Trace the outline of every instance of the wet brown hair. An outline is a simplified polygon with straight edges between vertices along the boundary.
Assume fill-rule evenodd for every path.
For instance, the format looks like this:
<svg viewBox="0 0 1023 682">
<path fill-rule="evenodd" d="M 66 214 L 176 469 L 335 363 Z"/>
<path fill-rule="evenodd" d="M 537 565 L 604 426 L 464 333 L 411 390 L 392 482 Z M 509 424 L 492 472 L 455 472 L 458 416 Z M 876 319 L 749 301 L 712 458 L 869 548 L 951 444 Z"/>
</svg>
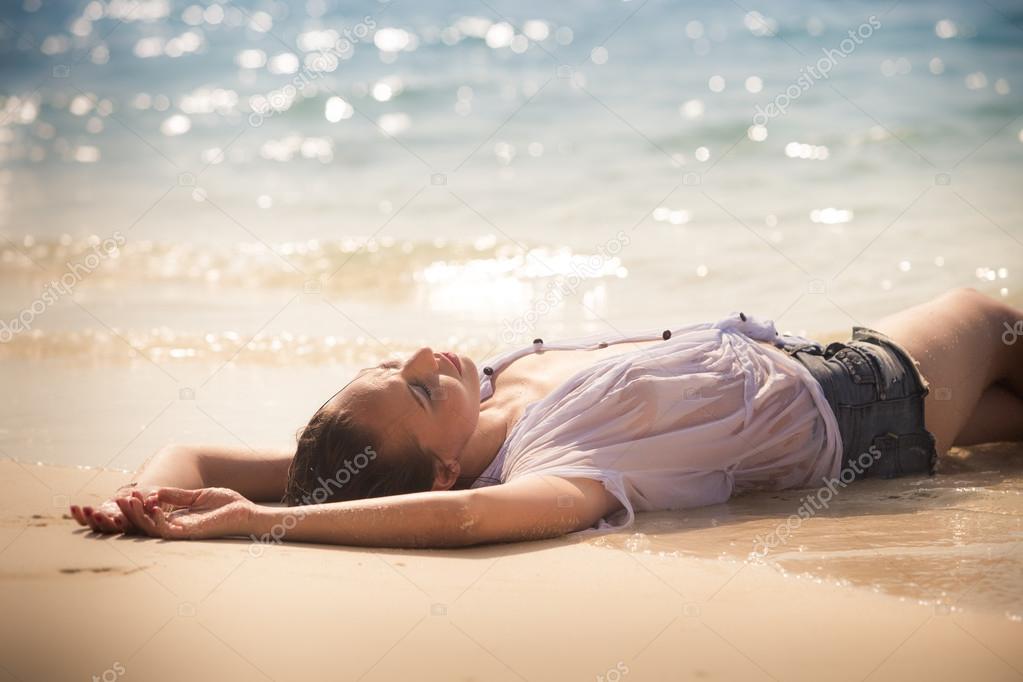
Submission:
<svg viewBox="0 0 1023 682">
<path fill-rule="evenodd" d="M 381 437 L 359 424 L 351 412 L 330 409 L 325 406 L 315 413 L 299 435 L 296 453 L 290 465 L 286 490 L 283 502 L 289 506 L 335 502 L 427 491 L 431 489 L 434 481 L 434 455 L 412 442 L 400 447 L 393 447 L 383 456 L 380 449 Z"/>
</svg>

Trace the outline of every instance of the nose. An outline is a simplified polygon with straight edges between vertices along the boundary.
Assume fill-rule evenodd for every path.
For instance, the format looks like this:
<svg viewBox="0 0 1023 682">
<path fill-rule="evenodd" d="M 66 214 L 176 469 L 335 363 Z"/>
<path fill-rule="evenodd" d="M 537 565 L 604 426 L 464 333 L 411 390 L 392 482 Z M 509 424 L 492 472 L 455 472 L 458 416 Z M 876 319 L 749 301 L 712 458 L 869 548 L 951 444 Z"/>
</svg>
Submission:
<svg viewBox="0 0 1023 682">
<path fill-rule="evenodd" d="M 427 347 L 423 347 L 414 352 L 405 363 L 405 367 L 414 371 L 431 372 L 435 371 L 437 367 L 437 363 L 435 355 L 431 348 Z"/>
</svg>

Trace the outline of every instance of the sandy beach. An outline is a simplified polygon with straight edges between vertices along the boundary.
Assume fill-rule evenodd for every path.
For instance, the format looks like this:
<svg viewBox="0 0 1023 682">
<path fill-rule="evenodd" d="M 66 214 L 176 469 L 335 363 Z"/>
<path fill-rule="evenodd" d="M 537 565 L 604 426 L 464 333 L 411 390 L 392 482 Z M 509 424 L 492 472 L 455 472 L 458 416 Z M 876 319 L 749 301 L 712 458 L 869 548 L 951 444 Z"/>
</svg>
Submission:
<svg viewBox="0 0 1023 682">
<path fill-rule="evenodd" d="M 64 513 L 67 499 L 96 503 L 126 478 L 125 473 L 0 461 L 0 597 L 6 614 L 0 626 L 0 674 L 4 680 L 125 679 L 552 680 L 584 679 L 903 680 L 1017 680 L 1023 670 L 1020 587 L 1023 568 L 1018 484 L 985 470 L 995 457 L 1021 460 L 1019 448 L 1002 447 L 956 463 L 959 473 L 895 483 L 868 483 L 801 527 L 779 556 L 749 562 L 750 539 L 781 521 L 798 495 L 751 496 L 701 510 L 643 515 L 632 533 L 450 551 L 380 551 L 309 545 L 254 545 L 244 540 L 177 543 L 123 536 L 98 536 L 80 528 Z"/>
<path fill-rule="evenodd" d="M 507 349 L 588 335 L 675 328 L 743 313 L 822 342 L 849 340 L 851 330 L 963 286 L 1023 309 L 1023 18 L 1019 2 L 837 3 L 814 0 L 746 8 L 735 2 L 482 3 L 331 0 L 19 0 L 0 8 L 0 681 L 125 680 L 498 680 L 627 682 L 677 680 L 1023 680 L 1023 442 L 953 450 L 933 476 L 747 495 L 707 508 L 642 514 L 626 532 L 460 550 L 400 551 L 229 540 L 185 542 L 92 534 L 68 517 L 68 504 L 97 505 L 168 443 L 294 448 L 297 430 L 360 369 L 428 347 L 484 361 Z M 1023 342 L 1023 319 L 996 330 L 1006 346 Z"/>
</svg>

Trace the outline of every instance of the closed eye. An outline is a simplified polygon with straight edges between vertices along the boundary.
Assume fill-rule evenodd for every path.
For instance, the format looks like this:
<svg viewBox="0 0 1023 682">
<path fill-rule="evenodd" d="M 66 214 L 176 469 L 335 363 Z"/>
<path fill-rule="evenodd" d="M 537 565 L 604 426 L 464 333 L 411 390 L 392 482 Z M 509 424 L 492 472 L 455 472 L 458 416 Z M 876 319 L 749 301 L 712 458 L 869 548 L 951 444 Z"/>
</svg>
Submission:
<svg viewBox="0 0 1023 682">
<path fill-rule="evenodd" d="M 430 401 L 431 394 L 428 388 L 422 384 L 409 382 L 411 383 L 405 383 L 414 400 L 423 410 L 427 410 Z"/>
</svg>

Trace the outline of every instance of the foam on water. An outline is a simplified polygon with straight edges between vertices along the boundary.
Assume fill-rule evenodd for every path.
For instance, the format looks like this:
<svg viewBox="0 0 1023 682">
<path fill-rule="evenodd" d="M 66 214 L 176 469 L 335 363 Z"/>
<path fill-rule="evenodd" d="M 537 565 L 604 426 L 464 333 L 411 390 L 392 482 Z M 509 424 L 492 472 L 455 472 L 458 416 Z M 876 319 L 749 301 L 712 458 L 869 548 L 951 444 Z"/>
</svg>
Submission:
<svg viewBox="0 0 1023 682">
<path fill-rule="evenodd" d="M 527 246 L 488 234 L 469 241 L 436 238 L 430 241 L 398 240 L 390 236 L 355 235 L 343 239 L 276 243 L 252 242 L 229 246 L 145 241 L 129 242 L 102 256 L 98 266 L 87 273 L 90 283 L 108 287 L 172 284 L 255 289 L 304 289 L 307 293 L 367 291 L 386 296 L 389 289 L 406 289 L 418 283 L 439 287 L 453 281 L 466 286 L 501 286 L 497 279 L 508 283 L 569 276 L 584 280 L 628 276 L 620 258 L 607 254 L 577 252 L 565 246 Z M 101 240 L 95 236 L 77 241 L 66 235 L 56 240 L 25 236 L 20 245 L 11 243 L 0 249 L 0 284 L 26 283 L 36 285 L 72 273 L 88 262 Z"/>
</svg>

